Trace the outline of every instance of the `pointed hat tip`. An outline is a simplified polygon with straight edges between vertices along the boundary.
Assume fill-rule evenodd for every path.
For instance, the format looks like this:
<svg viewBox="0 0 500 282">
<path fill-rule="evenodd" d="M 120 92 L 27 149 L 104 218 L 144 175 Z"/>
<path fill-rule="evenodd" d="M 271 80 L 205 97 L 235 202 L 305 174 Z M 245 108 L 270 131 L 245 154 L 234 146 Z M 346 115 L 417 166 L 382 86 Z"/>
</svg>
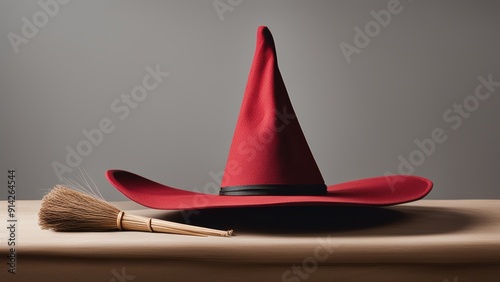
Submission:
<svg viewBox="0 0 500 282">
<path fill-rule="evenodd" d="M 258 32 L 260 33 L 269 32 L 269 28 L 266 26 L 259 26 L 258 28 Z"/>
<path fill-rule="evenodd" d="M 270 31 L 268 27 L 266 26 L 259 26 L 258 28 L 257 35 L 259 38 L 266 39 L 272 39 L 272 36 Z"/>
<path fill-rule="evenodd" d="M 275 53 L 275 45 L 273 37 L 268 27 L 266 26 L 259 26 L 258 30 L 257 31 L 257 46 L 261 47 L 257 49 L 263 48 L 263 50 L 272 50 L 273 53 Z"/>
</svg>

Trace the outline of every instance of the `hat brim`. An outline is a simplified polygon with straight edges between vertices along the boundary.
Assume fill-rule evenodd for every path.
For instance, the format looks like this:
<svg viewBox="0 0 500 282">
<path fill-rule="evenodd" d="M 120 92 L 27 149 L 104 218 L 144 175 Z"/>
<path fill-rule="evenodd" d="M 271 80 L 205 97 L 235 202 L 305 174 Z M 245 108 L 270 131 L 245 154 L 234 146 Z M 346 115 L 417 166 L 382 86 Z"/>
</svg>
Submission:
<svg viewBox="0 0 500 282">
<path fill-rule="evenodd" d="M 170 187 L 145 178 L 133 173 L 121 170 L 107 170 L 106 175 L 110 183 L 128 198 L 144 206 L 155 209 L 168 210 L 185 210 L 217 208 L 276 206 L 311 205 L 350 205 L 373 206 L 383 206 L 399 204 L 421 199 L 431 191 L 433 184 L 430 180 L 416 176 L 402 175 L 384 176 L 351 181 L 333 185 L 327 186 L 328 194 L 321 196 L 222 196 L 210 194 L 198 193 Z"/>
</svg>

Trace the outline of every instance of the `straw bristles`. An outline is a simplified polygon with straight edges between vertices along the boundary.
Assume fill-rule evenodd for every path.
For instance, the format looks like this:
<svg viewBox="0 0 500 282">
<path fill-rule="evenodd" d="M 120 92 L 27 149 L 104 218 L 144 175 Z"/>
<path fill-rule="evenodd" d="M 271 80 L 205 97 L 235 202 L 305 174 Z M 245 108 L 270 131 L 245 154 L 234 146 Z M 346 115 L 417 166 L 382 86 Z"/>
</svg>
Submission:
<svg viewBox="0 0 500 282">
<path fill-rule="evenodd" d="M 42 229 L 51 229 L 57 231 L 101 231 L 124 230 L 168 233 L 199 236 L 221 236 L 228 237 L 232 235 L 232 230 L 226 231 L 211 229 L 155 219 L 130 214 L 123 212 L 106 202 L 89 195 L 73 190 L 63 185 L 56 185 L 42 200 L 41 207 L 39 213 L 39 224 Z"/>
<path fill-rule="evenodd" d="M 120 210 L 104 201 L 83 193 L 71 189 L 62 185 L 56 185 L 48 194 L 43 197 L 39 214 L 39 224 L 42 229 L 51 229 L 57 231 L 106 231 L 117 230 L 116 219 Z"/>
</svg>

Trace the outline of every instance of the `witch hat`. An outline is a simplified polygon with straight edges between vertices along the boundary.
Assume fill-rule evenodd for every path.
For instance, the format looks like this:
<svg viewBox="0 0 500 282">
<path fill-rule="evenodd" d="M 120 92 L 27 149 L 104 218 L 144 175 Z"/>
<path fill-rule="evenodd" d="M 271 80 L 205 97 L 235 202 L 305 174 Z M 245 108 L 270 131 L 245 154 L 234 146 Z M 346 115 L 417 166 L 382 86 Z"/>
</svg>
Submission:
<svg viewBox="0 0 500 282">
<path fill-rule="evenodd" d="M 234 207 L 292 205 L 365 205 L 369 206 L 398 204 L 420 199 L 429 193 L 432 188 L 432 182 L 422 177 L 397 175 L 364 179 L 326 186 L 299 124 L 278 67 L 274 41 L 268 27 L 259 27 L 257 33 L 257 42 L 255 54 L 226 165 L 219 195 L 198 193 L 170 187 L 122 170 L 109 170 L 106 174 L 110 183 L 131 200 L 148 207 L 158 209 L 193 209 Z"/>
</svg>

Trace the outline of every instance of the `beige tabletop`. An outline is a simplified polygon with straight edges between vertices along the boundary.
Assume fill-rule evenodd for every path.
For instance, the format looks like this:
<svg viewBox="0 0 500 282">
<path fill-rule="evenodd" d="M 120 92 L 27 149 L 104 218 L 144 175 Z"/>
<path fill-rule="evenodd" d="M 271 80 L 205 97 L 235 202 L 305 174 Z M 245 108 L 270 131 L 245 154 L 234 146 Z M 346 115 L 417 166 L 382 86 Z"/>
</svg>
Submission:
<svg viewBox="0 0 500 282">
<path fill-rule="evenodd" d="M 472 281 L 500 281 L 500 200 L 422 200 L 417 202 L 384 208 L 318 207 L 225 209 L 187 212 L 150 210 L 131 202 L 114 202 L 113 204 L 130 213 L 220 229 L 234 229 L 236 235 L 230 238 L 218 237 L 199 237 L 141 232 L 56 232 L 40 229 L 36 218 L 41 201 L 17 201 L 16 206 L 16 275 L 8 273 L 7 256 L 10 250 L 6 240 L 9 233 L 5 227 L 0 233 L 0 281 L 219 281 L 223 279 L 243 281 Z M 0 220 L 7 226 L 7 203 L 3 200 L 0 204 Z"/>
</svg>

